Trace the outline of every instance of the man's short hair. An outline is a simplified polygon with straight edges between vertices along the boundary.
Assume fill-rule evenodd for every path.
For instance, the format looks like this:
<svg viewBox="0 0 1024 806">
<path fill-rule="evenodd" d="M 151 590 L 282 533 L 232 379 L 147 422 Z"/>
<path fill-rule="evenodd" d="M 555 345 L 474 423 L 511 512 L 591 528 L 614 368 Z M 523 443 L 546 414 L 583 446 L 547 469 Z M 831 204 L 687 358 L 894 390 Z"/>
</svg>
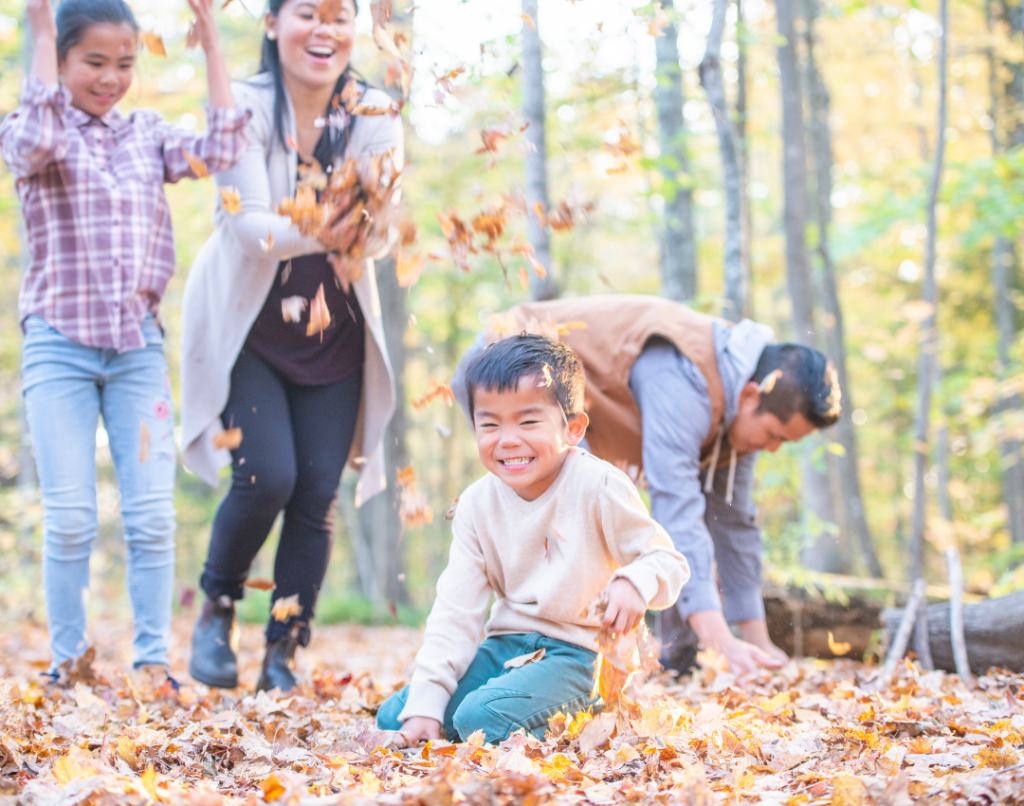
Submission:
<svg viewBox="0 0 1024 806">
<path fill-rule="evenodd" d="M 520 380 L 525 377 L 538 378 L 541 383 L 547 383 L 553 400 L 560 406 L 566 418 L 582 413 L 585 382 L 583 367 L 575 353 L 564 343 L 546 336 L 525 333 L 495 342 L 475 356 L 467 367 L 466 374 L 470 419 L 474 417 L 474 396 L 477 389 L 500 392 L 517 391 Z"/>
<path fill-rule="evenodd" d="M 781 372 L 770 389 L 763 392 L 758 412 L 771 412 L 783 423 L 787 423 L 795 412 L 799 412 L 816 429 L 828 427 L 837 422 L 841 414 L 841 392 L 835 367 L 831 361 L 818 350 L 794 343 L 783 343 L 766 347 L 763 351 L 751 381 L 760 384 L 777 369 Z"/>
</svg>

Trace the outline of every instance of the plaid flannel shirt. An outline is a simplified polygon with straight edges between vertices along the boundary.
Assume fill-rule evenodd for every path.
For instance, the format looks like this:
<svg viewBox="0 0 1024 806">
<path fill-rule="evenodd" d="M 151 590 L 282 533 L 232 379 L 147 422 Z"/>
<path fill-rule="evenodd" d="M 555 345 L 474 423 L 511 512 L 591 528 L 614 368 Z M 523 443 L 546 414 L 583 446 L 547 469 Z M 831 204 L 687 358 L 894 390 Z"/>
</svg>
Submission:
<svg viewBox="0 0 1024 806">
<path fill-rule="evenodd" d="M 163 185 L 196 175 L 185 154 L 197 157 L 212 174 L 236 165 L 247 146 L 245 127 L 251 113 L 247 110 L 207 107 L 208 133 L 198 133 L 167 123 L 155 110 L 135 110 L 127 118 L 114 109 L 97 118 L 71 106 L 69 90 L 28 77 L 20 106 L 0 123 L 0 153 L 15 177 L 26 224 L 30 261 L 19 296 L 19 321 L 36 314 L 59 332 L 81 344 L 123 352 L 146 346 L 140 327 L 147 312 L 155 313 L 176 261 L 171 220 Z"/>
</svg>

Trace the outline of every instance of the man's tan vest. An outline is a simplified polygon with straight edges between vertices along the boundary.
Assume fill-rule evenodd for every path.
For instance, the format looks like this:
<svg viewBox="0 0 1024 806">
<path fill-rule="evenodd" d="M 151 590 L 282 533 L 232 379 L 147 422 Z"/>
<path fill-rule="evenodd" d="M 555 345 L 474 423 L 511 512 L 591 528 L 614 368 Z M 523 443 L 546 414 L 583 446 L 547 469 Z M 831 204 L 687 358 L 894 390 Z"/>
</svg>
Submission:
<svg viewBox="0 0 1024 806">
<path fill-rule="evenodd" d="M 701 458 L 710 453 L 722 420 L 725 401 L 714 346 L 713 317 L 695 311 L 683 304 L 657 297 L 640 295 L 603 295 L 517 305 L 503 316 L 496 317 L 497 329 L 491 328 L 491 340 L 525 331 L 553 335 L 557 329 L 558 337 L 576 352 L 584 365 L 586 378 L 585 408 L 590 420 L 586 438 L 594 454 L 626 470 L 642 468 L 642 428 L 640 412 L 629 388 L 630 370 L 651 337 L 660 337 L 670 342 L 699 369 L 707 383 L 712 411 L 710 431 L 702 445 Z M 678 416 L 686 417 L 688 412 L 680 411 Z"/>
</svg>

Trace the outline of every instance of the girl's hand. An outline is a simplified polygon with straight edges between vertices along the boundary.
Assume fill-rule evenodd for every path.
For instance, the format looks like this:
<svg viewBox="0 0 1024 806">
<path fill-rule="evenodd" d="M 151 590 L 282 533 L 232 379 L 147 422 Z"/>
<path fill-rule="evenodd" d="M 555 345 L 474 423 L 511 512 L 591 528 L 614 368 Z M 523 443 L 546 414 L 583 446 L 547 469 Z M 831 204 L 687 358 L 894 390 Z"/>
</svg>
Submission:
<svg viewBox="0 0 1024 806">
<path fill-rule="evenodd" d="M 219 53 L 221 46 L 219 32 L 215 16 L 215 0 L 188 0 L 188 4 L 196 16 L 195 30 L 202 48 L 208 57 L 213 53 Z"/>
<path fill-rule="evenodd" d="M 624 578 L 617 578 L 607 586 L 608 602 L 602 625 L 620 635 L 627 634 L 636 628 L 644 617 L 647 608 L 646 603 L 632 583 Z"/>
<path fill-rule="evenodd" d="M 57 37 L 57 28 L 53 12 L 51 8 L 50 0 L 28 0 L 26 7 L 26 15 L 32 29 L 37 44 L 42 40 L 55 42 Z"/>
</svg>

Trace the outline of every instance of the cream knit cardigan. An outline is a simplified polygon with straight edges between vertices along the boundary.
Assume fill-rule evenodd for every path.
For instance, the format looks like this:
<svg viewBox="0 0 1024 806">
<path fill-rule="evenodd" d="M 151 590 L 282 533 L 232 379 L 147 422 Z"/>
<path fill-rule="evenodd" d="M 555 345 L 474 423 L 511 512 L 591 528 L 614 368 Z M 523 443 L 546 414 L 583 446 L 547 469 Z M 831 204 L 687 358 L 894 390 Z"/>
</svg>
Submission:
<svg viewBox="0 0 1024 806">
<path fill-rule="evenodd" d="M 185 284 L 182 315 L 181 397 L 183 460 L 188 468 L 213 487 L 218 484 L 219 469 L 231 462 L 228 450 L 215 448 L 212 439 L 223 428 L 219 418 L 228 400 L 231 370 L 250 330 L 265 301 L 282 260 L 325 250 L 318 240 L 303 236 L 290 220 L 273 212 L 282 199 L 295 196 L 298 154 L 283 147 L 275 133 L 273 121 L 273 83 L 269 74 L 261 74 L 232 86 L 236 104 L 253 112 L 247 128 L 249 146 L 238 166 L 217 175 L 217 186 L 237 188 L 243 209 L 233 216 L 224 210 L 218 192 L 213 220 L 217 229 L 200 250 Z M 394 380 L 385 344 L 380 305 L 372 260 L 367 260 L 363 278 L 353 285 L 367 327 L 361 408 L 350 460 L 362 474 L 355 493 L 357 506 L 386 487 L 382 434 L 395 408 Z M 392 151 L 396 165 L 403 164 L 402 120 L 385 115 L 356 119 L 346 153 L 350 157 Z M 362 102 L 372 106 L 385 106 L 391 101 L 381 90 L 367 89 Z M 294 136 L 294 113 L 289 98 L 285 132 Z M 265 250 L 260 241 L 271 242 L 272 246 Z"/>
</svg>

